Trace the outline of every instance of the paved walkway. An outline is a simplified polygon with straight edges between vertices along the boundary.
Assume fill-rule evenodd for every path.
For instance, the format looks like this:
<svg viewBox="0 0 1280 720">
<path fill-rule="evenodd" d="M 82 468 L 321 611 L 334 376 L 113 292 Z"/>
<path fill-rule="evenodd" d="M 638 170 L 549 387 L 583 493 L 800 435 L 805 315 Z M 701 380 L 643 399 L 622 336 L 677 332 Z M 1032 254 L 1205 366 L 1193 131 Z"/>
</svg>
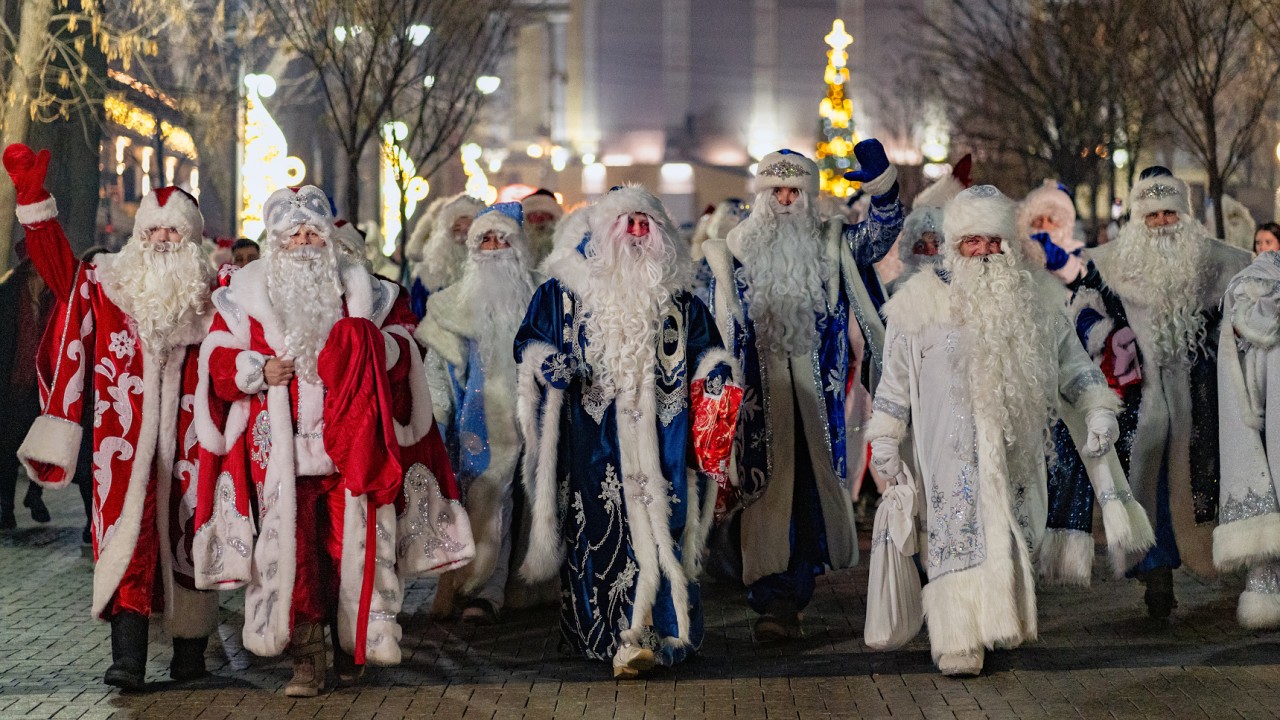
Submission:
<svg viewBox="0 0 1280 720">
<path fill-rule="evenodd" d="M 658 671 L 645 681 L 617 683 L 609 679 L 607 666 L 560 656 L 554 611 L 510 612 L 499 627 L 479 629 L 429 622 L 430 584 L 422 581 L 411 588 L 403 617 L 405 662 L 398 668 L 372 668 L 362 685 L 306 700 L 290 700 L 278 692 L 290 674 L 287 660 L 256 660 L 248 671 L 232 671 L 216 638 L 209 647 L 211 679 L 179 686 L 168 681 L 169 644 L 154 629 L 148 673 L 155 691 L 122 695 L 100 683 L 110 655 L 108 626 L 87 620 L 91 572 L 79 548 L 80 501 L 73 490 L 46 493 L 55 521 L 37 528 L 20 512 L 18 530 L 0 537 L 0 718 L 162 717 L 183 720 L 256 717 L 401 718 L 793 718 L 1159 717 L 1260 718 L 1280 715 L 1280 635 L 1240 631 L 1233 620 L 1238 577 L 1214 586 L 1177 574 L 1178 608 L 1170 625 L 1147 622 L 1138 585 L 1107 579 L 1100 554 L 1092 590 L 1043 590 L 1040 605 L 1041 639 L 1020 649 L 989 654 L 984 676 L 963 682 L 943 678 L 932 668 L 924 635 L 896 652 L 871 652 L 861 643 L 866 567 L 824 577 L 805 620 L 806 639 L 786 647 L 758 648 L 750 640 L 751 616 L 738 589 L 707 584 L 708 634 L 701 656 L 674 671 Z M 224 613 L 234 621 L 238 599 L 234 593 L 224 599 Z"/>
</svg>

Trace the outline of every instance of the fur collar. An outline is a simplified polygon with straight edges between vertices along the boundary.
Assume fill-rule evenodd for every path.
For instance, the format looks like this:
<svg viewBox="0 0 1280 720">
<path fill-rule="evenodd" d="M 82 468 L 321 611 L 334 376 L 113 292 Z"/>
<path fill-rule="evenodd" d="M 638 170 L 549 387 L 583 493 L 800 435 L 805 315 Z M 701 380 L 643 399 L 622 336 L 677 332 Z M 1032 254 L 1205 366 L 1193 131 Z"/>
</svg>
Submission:
<svg viewBox="0 0 1280 720">
<path fill-rule="evenodd" d="M 909 278 L 883 306 L 881 311 L 888 323 L 892 323 L 896 331 L 908 334 L 916 334 L 931 326 L 951 323 L 950 304 L 950 287 L 934 272 L 917 272 Z"/>
</svg>

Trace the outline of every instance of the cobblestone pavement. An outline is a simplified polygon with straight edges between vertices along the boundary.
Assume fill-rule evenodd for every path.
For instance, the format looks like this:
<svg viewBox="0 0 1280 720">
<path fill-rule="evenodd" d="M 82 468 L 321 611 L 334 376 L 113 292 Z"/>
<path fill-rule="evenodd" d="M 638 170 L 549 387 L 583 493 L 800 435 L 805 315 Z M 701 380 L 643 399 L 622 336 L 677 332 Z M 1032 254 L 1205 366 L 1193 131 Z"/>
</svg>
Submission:
<svg viewBox="0 0 1280 720">
<path fill-rule="evenodd" d="M 360 686 L 301 701 L 284 698 L 279 691 L 290 674 L 287 660 L 257 660 L 245 672 L 231 669 L 216 638 L 209 647 L 211 678 L 182 686 L 168 681 L 169 643 L 154 629 L 148 668 L 151 692 L 122 695 L 100 683 L 110 655 L 108 626 L 87 620 L 91 573 L 79 547 L 80 504 L 74 490 L 46 493 L 55 521 L 36 528 L 19 508 L 19 530 L 0 536 L 0 717 L 85 718 L 125 717 L 206 718 L 290 717 L 351 718 L 798 718 L 1161 717 L 1253 718 L 1280 715 L 1280 639 L 1275 634 L 1242 632 L 1233 621 L 1239 577 L 1205 585 L 1180 572 L 1177 577 L 1178 608 L 1171 624 L 1147 622 L 1138 585 L 1108 578 L 1099 554 L 1092 590 L 1044 590 L 1040 596 L 1040 640 L 1015 650 L 989 653 L 985 675 L 965 682 L 943 678 L 932 667 L 924 634 L 899 652 L 872 652 L 861 643 L 866 567 L 823 577 L 805 620 L 806 639 L 784 647 L 757 647 L 751 643 L 751 616 L 738 589 L 707 584 L 707 637 L 700 656 L 675 670 L 658 670 L 647 681 L 613 682 L 605 665 L 560 656 L 553 610 L 509 612 L 499 627 L 478 629 L 429 621 L 430 582 L 412 585 L 403 615 L 405 661 L 397 668 L 372 668 Z M 223 602 L 225 615 L 234 622 L 238 597 L 228 593 Z"/>
</svg>

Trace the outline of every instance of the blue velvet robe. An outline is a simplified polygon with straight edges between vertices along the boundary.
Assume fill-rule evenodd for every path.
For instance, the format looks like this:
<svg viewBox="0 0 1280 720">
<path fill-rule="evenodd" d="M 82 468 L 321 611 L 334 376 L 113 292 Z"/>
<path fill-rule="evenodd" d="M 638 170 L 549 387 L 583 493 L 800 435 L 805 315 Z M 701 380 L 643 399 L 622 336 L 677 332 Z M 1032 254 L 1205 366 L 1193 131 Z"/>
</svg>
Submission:
<svg viewBox="0 0 1280 720">
<path fill-rule="evenodd" d="M 602 396 L 585 361 L 587 313 L 569 288 L 554 278 L 537 289 L 514 345 L 522 379 L 532 372 L 539 376 L 538 413 L 543 412 L 552 393 L 561 393 L 556 454 L 537 461 L 555 463 L 558 536 L 564 556 L 560 567 L 562 641 L 569 651 L 590 659 L 610 660 L 622 642 L 630 639 L 654 650 L 660 664 L 673 665 L 698 648 L 704 634 L 696 572 L 692 572 L 706 533 L 690 527 L 707 503 L 714 503 L 714 489 L 703 475 L 686 471 L 696 462 L 688 450 L 691 435 L 690 384 L 696 377 L 706 377 L 709 387 L 729 379 L 731 372 L 718 333 L 704 304 L 685 291 L 676 292 L 663 317 L 655 373 L 655 399 L 658 461 L 665 483 L 644 477 L 623 477 L 619 433 L 636 420 L 618 413 L 616 400 Z M 663 564 L 649 624 L 643 625 L 643 610 L 634 618 L 642 563 L 654 563 L 656 552 L 633 535 L 633 522 L 665 506 L 668 516 L 664 536 L 656 540 L 669 545 L 680 568 Z M 688 601 L 681 604 L 673 593 L 673 583 L 680 583 Z M 686 642 L 679 641 L 681 616 L 687 617 Z M 530 487 L 537 515 L 538 488 Z M 527 447 L 544 440 L 527 437 Z M 546 417 L 539 417 L 540 427 L 547 428 Z"/>
</svg>

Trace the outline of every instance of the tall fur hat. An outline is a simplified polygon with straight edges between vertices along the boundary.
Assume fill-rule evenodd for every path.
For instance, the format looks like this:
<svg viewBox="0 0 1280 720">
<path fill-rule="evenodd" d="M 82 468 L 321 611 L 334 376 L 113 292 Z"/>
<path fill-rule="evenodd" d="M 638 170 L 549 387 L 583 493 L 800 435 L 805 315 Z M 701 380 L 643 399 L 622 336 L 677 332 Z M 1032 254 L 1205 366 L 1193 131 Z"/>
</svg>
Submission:
<svg viewBox="0 0 1280 720">
<path fill-rule="evenodd" d="M 197 199 L 177 186 L 168 186 L 154 190 L 143 198 L 135 215 L 133 236 L 141 240 L 145 238 L 150 230 L 160 227 L 171 227 L 177 229 L 184 241 L 200 242 L 202 238 L 204 223 Z"/>
<path fill-rule="evenodd" d="M 942 227 L 945 240 L 943 252 L 950 255 L 959 255 L 958 247 L 962 237 L 974 235 L 982 235 L 1001 238 L 1002 251 L 1022 261 L 1022 251 L 1017 228 L 1015 203 L 992 185 L 976 185 L 961 192 L 944 206 Z"/>
<path fill-rule="evenodd" d="M 816 163 L 803 155 L 788 149 L 783 149 L 767 155 L 758 163 L 756 175 L 756 189 L 783 187 L 795 188 L 807 192 L 811 197 L 816 197 L 819 189 L 820 172 Z"/>
<path fill-rule="evenodd" d="M 1170 174 L 1155 174 L 1148 177 L 1144 177 L 1136 182 L 1130 191 L 1128 202 L 1131 220 L 1140 220 L 1150 213 L 1166 210 L 1176 211 L 1181 217 L 1192 217 L 1188 187 L 1186 183 Z"/>
<path fill-rule="evenodd" d="M 898 242 L 899 256 L 904 262 L 909 260 L 914 255 L 913 248 L 925 232 L 934 232 L 939 236 L 938 240 L 942 240 L 944 214 L 941 208 L 926 206 L 919 206 L 908 215 L 904 222 L 902 233 Z"/>
<path fill-rule="evenodd" d="M 474 251 L 478 249 L 485 234 L 491 231 L 495 232 L 511 246 L 524 245 L 526 241 L 523 231 L 523 211 L 522 204 L 518 202 L 507 202 L 496 204 L 484 209 L 477 214 L 468 232 L 467 239 L 467 249 Z"/>
<path fill-rule="evenodd" d="M 560 219 L 564 213 L 563 209 L 552 192 L 545 189 L 540 189 L 520 200 L 524 214 L 528 215 L 537 212 L 545 212 L 549 214 L 555 219 Z"/>
<path fill-rule="evenodd" d="M 480 199 L 461 193 L 448 201 L 439 209 L 432 232 L 433 237 L 437 232 L 446 237 L 450 232 L 454 223 L 458 218 L 466 216 L 474 217 L 486 207 Z"/>
<path fill-rule="evenodd" d="M 327 241 L 332 235 L 334 228 L 334 215 L 328 198 L 322 190 L 312 184 L 293 188 L 288 187 L 279 189 L 270 195 L 264 205 L 263 216 L 268 234 L 268 245 L 280 244 L 287 234 L 304 225 L 312 227 Z"/>
</svg>

